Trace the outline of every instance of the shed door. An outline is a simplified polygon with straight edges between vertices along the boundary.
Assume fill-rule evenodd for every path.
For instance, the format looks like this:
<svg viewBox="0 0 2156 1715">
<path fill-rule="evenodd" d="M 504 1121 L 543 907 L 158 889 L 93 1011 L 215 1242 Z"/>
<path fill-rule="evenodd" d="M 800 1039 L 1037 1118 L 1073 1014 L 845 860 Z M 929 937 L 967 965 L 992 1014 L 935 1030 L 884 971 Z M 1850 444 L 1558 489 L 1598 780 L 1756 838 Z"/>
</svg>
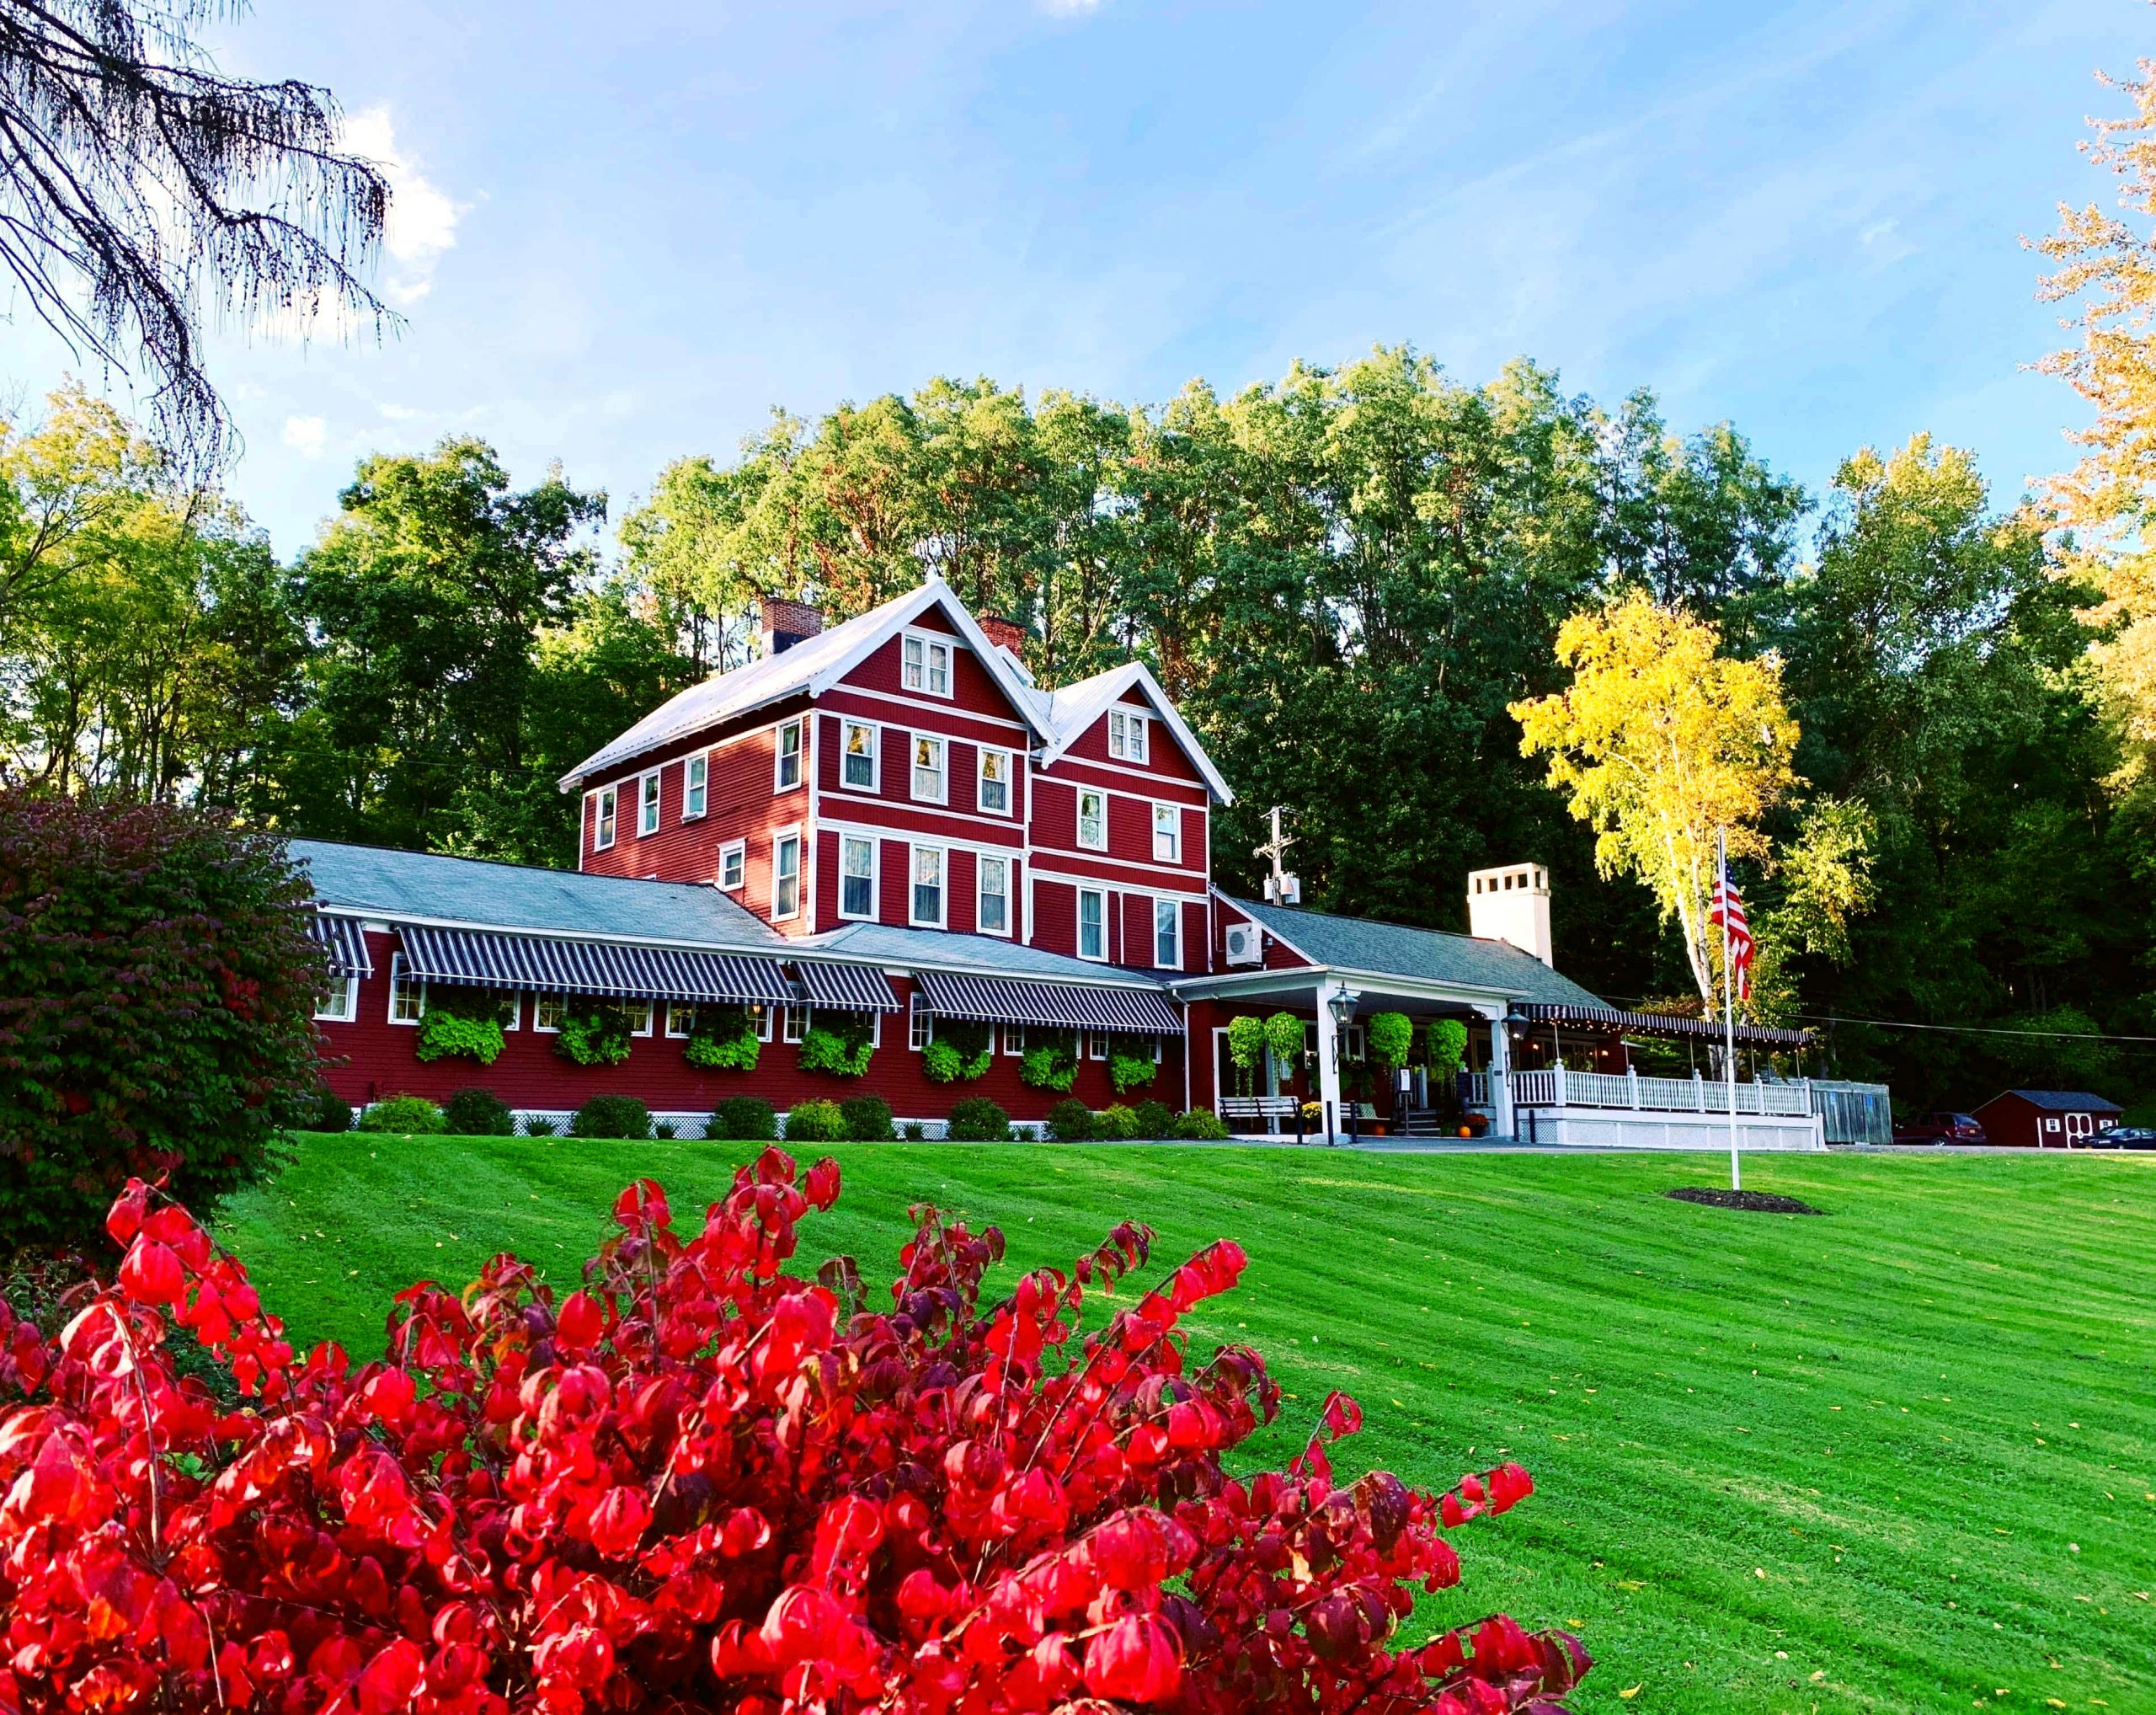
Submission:
<svg viewBox="0 0 2156 1715">
<path fill-rule="evenodd" d="M 2077 1142 L 2084 1143 L 2093 1131 L 2093 1116 L 2086 1113 L 2069 1113 L 2065 1117 L 2066 1141 L 2068 1147 L 2073 1146 Z"/>
</svg>

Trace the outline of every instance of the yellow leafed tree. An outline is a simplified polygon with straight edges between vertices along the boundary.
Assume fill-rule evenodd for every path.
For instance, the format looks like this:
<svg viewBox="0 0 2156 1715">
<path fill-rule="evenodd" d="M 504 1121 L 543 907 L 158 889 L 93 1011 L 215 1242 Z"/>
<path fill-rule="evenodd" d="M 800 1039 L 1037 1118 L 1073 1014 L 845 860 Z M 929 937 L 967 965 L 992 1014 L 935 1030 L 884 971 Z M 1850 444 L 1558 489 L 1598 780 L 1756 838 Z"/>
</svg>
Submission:
<svg viewBox="0 0 2156 1715">
<path fill-rule="evenodd" d="M 1731 857 L 1769 862 L 1774 854 L 1760 825 L 1766 814 L 1798 784 L 1790 763 L 1798 731 L 1784 705 L 1777 659 L 1735 660 L 1720 654 L 1716 627 L 1633 592 L 1567 620 L 1557 636 L 1556 657 L 1575 674 L 1567 691 L 1511 705 L 1524 729 L 1523 754 L 1549 756 L 1549 783 L 1568 794 L 1571 814 L 1597 830 L 1597 866 L 1604 875 L 1634 874 L 1651 889 L 1666 921 L 1677 923 L 1701 999 L 1711 1008 L 1718 1001 L 1719 934 L 1706 922 L 1718 829 L 1725 832 Z"/>
<path fill-rule="evenodd" d="M 2129 776 L 2145 776 L 2156 748 L 2156 61 L 2143 59 L 2134 80 L 2101 78 L 2132 100 L 2131 116 L 2090 120 L 2095 136 L 2082 145 L 2084 154 L 2116 179 L 2116 203 L 2134 222 L 2092 203 L 2079 209 L 2061 206 L 2059 229 L 2035 246 L 2058 266 L 2041 284 L 2045 301 L 2076 303 L 2079 343 L 2044 358 L 2041 368 L 2067 381 L 2094 409 L 2094 421 L 2068 435 L 2083 451 L 2075 469 L 2049 482 L 2045 494 L 2058 523 L 2074 531 L 2081 563 L 2067 569 L 2095 576 L 2104 598 L 2086 617 L 2105 629 L 2105 639 L 2093 650 L 2107 699 L 2130 745 Z"/>
</svg>

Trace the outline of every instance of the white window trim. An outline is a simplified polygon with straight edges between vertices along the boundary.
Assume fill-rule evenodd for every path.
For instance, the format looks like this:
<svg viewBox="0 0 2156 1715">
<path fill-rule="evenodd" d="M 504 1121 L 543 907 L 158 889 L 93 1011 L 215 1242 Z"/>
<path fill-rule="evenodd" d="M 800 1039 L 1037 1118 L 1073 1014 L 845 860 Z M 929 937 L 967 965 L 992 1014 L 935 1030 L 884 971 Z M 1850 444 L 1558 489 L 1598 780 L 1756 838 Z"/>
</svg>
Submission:
<svg viewBox="0 0 2156 1715">
<path fill-rule="evenodd" d="M 1106 732 L 1107 745 L 1111 760 L 1150 767 L 1150 735 L 1146 729 L 1151 717 L 1147 713 L 1133 708 L 1118 708 L 1107 711 Z M 1118 756 L 1114 747 L 1114 722 L 1119 717 L 1124 721 L 1125 745 L 1123 752 Z"/>
<path fill-rule="evenodd" d="M 773 790 L 775 793 L 798 791 L 806 783 L 808 777 L 807 763 L 808 750 L 805 718 L 797 717 L 792 719 L 777 724 L 773 729 Z M 783 782 L 783 771 L 786 760 L 785 735 L 790 729 L 795 733 L 797 749 L 792 755 L 798 777 L 790 784 Z"/>
<path fill-rule="evenodd" d="M 912 730 L 908 736 L 907 782 L 910 801 L 947 806 L 949 800 L 950 760 L 950 740 L 942 734 Z M 936 771 L 941 788 L 938 796 L 924 796 L 918 789 L 917 749 L 923 740 L 934 743 L 938 748 L 938 765 Z"/>
<path fill-rule="evenodd" d="M 632 1028 L 631 1033 L 633 1038 L 651 1038 L 657 1028 L 659 1003 L 654 1001 L 646 1000 L 642 1002 L 645 1009 L 643 1027 L 640 1028 Z M 624 997 L 618 999 L 616 1002 L 625 1012 L 638 1003 L 635 999 Z"/>
<path fill-rule="evenodd" d="M 771 864 L 771 900 L 772 922 L 790 921 L 802 915 L 805 883 L 805 844 L 799 823 L 777 831 L 772 839 Z M 790 839 L 796 846 L 796 863 L 793 876 L 795 896 L 792 908 L 782 911 L 778 906 L 782 875 L 780 860 L 781 850 Z"/>
<path fill-rule="evenodd" d="M 1156 896 L 1152 900 L 1151 963 L 1155 969 L 1181 970 L 1183 967 L 1183 945 L 1182 907 L 1181 902 L 1171 897 Z M 1160 912 L 1164 905 L 1173 911 L 1174 936 L 1173 960 L 1170 964 L 1161 961 Z"/>
<path fill-rule="evenodd" d="M 637 783 L 638 838 L 648 837 L 659 832 L 662 825 L 663 803 L 662 771 L 654 769 L 638 776 Z"/>
<path fill-rule="evenodd" d="M 933 1039 L 933 1015 L 924 1004 L 923 996 L 917 991 L 910 996 L 908 1006 L 908 1049 L 910 1052 L 921 1053 Z"/>
<path fill-rule="evenodd" d="M 597 852 L 611 849 L 616 843 L 618 835 L 618 785 L 609 785 L 594 790 L 590 796 L 595 800 L 592 828 L 593 849 Z"/>
<path fill-rule="evenodd" d="M 710 752 L 706 751 L 684 758 L 682 763 L 682 812 L 680 819 L 683 822 L 702 820 L 707 814 L 710 777 Z M 704 807 L 691 809 L 691 793 L 696 789 L 691 783 L 691 767 L 701 762 L 704 771 L 702 788 L 704 801 Z"/>
<path fill-rule="evenodd" d="M 976 932 L 1009 939 L 1013 933 L 1014 905 L 1011 885 L 1011 858 L 998 854 L 979 853 L 975 855 L 976 894 L 974 920 Z M 999 861 L 1004 864 L 1004 887 L 1001 895 L 1004 909 L 1004 926 L 999 929 L 982 927 L 981 901 L 987 896 L 985 884 L 986 864 Z"/>
<path fill-rule="evenodd" d="M 418 1015 L 408 1019 L 398 1017 L 398 1001 L 407 962 L 402 952 L 393 952 L 391 956 L 390 979 L 387 987 L 387 1015 L 388 1023 L 405 1028 L 417 1028 L 425 1014 L 425 986 L 423 980 L 419 983 L 419 1004 Z"/>
<path fill-rule="evenodd" d="M 1111 796 L 1106 788 L 1081 786 L 1077 788 L 1074 799 L 1074 839 L 1076 849 L 1107 852 L 1110 848 L 1110 813 Z M 1099 841 L 1096 843 L 1086 838 L 1085 800 L 1089 794 L 1097 795 L 1101 804 Z"/>
<path fill-rule="evenodd" d="M 1087 1058 L 1096 1061 L 1105 1061 L 1108 1057 L 1108 1038 L 1106 1032 L 1094 1030 L 1086 1033 Z"/>
<path fill-rule="evenodd" d="M 318 1010 L 312 1015 L 317 1021 L 350 1023 L 357 1021 L 360 980 L 355 974 L 332 979 L 338 998 L 334 1009 Z"/>
<path fill-rule="evenodd" d="M 784 1044 L 797 1044 L 803 1041 L 811 1026 L 812 1007 L 807 1003 L 786 1003 L 782 1008 L 784 1015 L 780 1033 L 781 1039 Z"/>
<path fill-rule="evenodd" d="M 1013 818 L 1016 814 L 1015 760 L 1011 752 L 999 747 L 981 745 L 976 747 L 976 810 L 979 814 L 1001 819 Z M 1005 808 L 1001 810 L 991 809 L 985 804 L 986 759 L 992 756 L 1001 757 L 1004 767 L 1003 785 L 1005 793 Z"/>
<path fill-rule="evenodd" d="M 875 922 L 879 920 L 881 841 L 870 836 L 841 832 L 839 836 L 837 915 L 844 921 Z M 869 848 L 870 860 L 868 873 L 869 895 L 868 910 L 863 913 L 849 912 L 846 907 L 846 887 L 849 878 L 846 863 L 846 850 L 849 842 L 866 843 Z"/>
<path fill-rule="evenodd" d="M 524 993 L 519 990 L 509 993 L 508 1015 L 502 1026 L 505 1033 L 513 1033 L 520 1029 L 524 1007 Z"/>
<path fill-rule="evenodd" d="M 664 1035 L 670 1039 L 685 1039 L 689 1037 L 696 1008 L 693 1002 L 669 1000 L 663 1003 L 664 1010 Z M 675 1028 L 677 1012 L 683 1021 L 683 1028 Z"/>
<path fill-rule="evenodd" d="M 907 868 L 907 911 L 909 926 L 944 929 L 948 920 L 949 850 L 942 845 L 922 842 L 909 845 Z M 929 851 L 937 853 L 937 884 L 938 916 L 931 920 L 921 917 L 916 911 L 918 879 L 918 853 Z"/>
<path fill-rule="evenodd" d="M 539 1034 L 559 1034 L 559 1024 L 547 1024 L 542 1022 L 542 1007 L 549 1001 L 561 1003 L 565 1010 L 569 997 L 566 994 L 543 993 L 534 996 L 532 1012 L 534 1032 Z"/>
<path fill-rule="evenodd" d="M 1182 862 L 1183 839 L 1181 824 L 1182 806 L 1170 800 L 1153 800 L 1150 820 L 1151 858 L 1153 862 L 1180 865 Z M 1161 810 L 1170 811 L 1171 818 L 1170 832 L 1173 850 L 1164 858 L 1159 849 L 1161 830 L 1159 819 Z"/>
<path fill-rule="evenodd" d="M 725 842 L 719 848 L 717 876 L 717 882 L 719 890 L 728 892 L 744 891 L 746 877 L 745 854 L 745 841 L 737 839 Z M 728 857 L 738 858 L 740 863 L 739 879 L 730 884 L 724 880 Z"/>
<path fill-rule="evenodd" d="M 1107 963 L 1112 943 L 1109 910 L 1110 890 L 1105 888 L 1081 886 L 1076 890 L 1074 902 L 1074 946 L 1075 956 L 1088 962 Z M 1088 954 L 1084 949 L 1084 902 L 1088 895 L 1101 900 L 1102 948 L 1098 954 Z"/>
<path fill-rule="evenodd" d="M 900 688 L 910 694 L 931 697 L 951 701 L 955 696 L 957 640 L 944 634 L 909 628 L 900 633 Z M 917 687 L 906 684 L 905 650 L 908 642 L 919 641 L 922 646 L 922 683 Z M 939 692 L 932 687 L 932 652 L 940 647 L 945 653 L 944 688 Z"/>
<path fill-rule="evenodd" d="M 1022 1056 L 1027 1050 L 1026 1026 L 1020 1024 L 1006 1023 L 1001 1027 L 1001 1052 L 1007 1057 Z"/>
<path fill-rule="evenodd" d="M 839 718 L 839 786 L 841 790 L 858 794 L 876 795 L 880 793 L 881 762 L 883 734 L 882 724 L 852 716 L 842 715 Z M 846 741 L 848 728 L 864 728 L 870 735 L 869 751 L 870 779 L 867 785 L 851 783 L 846 777 Z"/>
<path fill-rule="evenodd" d="M 772 1043 L 774 1037 L 774 1009 L 770 1004 L 753 1003 L 745 1007 L 750 1017 L 758 1041 L 766 1044 Z"/>
</svg>

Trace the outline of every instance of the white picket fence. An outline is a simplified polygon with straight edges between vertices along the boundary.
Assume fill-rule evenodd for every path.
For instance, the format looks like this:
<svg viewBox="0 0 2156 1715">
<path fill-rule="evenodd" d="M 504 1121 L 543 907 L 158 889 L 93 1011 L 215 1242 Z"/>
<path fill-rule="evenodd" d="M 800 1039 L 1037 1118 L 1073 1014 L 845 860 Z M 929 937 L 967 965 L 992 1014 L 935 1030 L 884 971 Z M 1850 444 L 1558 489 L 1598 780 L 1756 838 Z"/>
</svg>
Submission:
<svg viewBox="0 0 2156 1715">
<path fill-rule="evenodd" d="M 1729 1109 L 1729 1085 L 1699 1077 L 1684 1079 L 1641 1076 L 1634 1071 L 1621 1074 L 1595 1073 L 1558 1067 L 1508 1074 L 1513 1107 L 1581 1107 L 1678 1113 L 1726 1113 Z M 1802 1117 L 1813 1111 L 1808 1080 L 1792 1082 L 1740 1082 L 1735 1086 L 1737 1111 L 1741 1114 Z M 1492 1107 L 1491 1073 L 1472 1074 L 1466 1098 L 1471 1105 Z"/>
</svg>

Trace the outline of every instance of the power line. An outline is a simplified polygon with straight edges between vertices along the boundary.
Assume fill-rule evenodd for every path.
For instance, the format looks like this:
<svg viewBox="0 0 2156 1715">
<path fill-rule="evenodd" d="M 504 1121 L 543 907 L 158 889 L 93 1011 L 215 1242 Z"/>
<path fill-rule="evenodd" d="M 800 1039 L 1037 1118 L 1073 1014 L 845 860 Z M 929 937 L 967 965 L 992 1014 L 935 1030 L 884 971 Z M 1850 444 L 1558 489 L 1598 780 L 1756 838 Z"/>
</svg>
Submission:
<svg viewBox="0 0 2156 1715">
<path fill-rule="evenodd" d="M 2002 1027 L 1962 1026 L 1801 1013 L 1795 1015 L 1816 1023 L 1865 1026 L 1904 1030 L 1952 1034 L 1966 1034 L 2083 1041 L 2156 1044 L 2156 1036 L 2031 1029 Z"/>
</svg>

